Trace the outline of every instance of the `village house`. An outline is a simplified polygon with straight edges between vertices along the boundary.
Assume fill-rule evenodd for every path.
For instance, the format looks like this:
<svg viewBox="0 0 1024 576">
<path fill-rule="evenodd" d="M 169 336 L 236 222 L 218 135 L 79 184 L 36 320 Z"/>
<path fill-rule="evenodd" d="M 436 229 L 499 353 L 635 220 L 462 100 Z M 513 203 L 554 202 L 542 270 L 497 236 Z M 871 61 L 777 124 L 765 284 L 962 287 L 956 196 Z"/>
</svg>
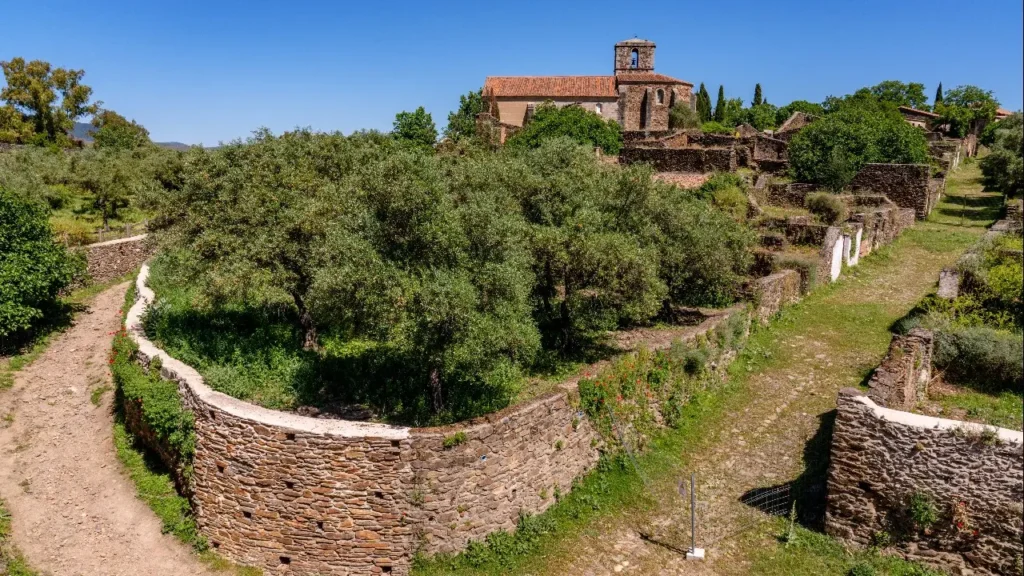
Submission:
<svg viewBox="0 0 1024 576">
<path fill-rule="evenodd" d="M 693 107 L 692 89 L 694 84 L 654 72 L 655 43 L 638 38 L 617 43 L 614 49 L 614 76 L 487 76 L 482 94 L 490 106 L 490 113 L 498 117 L 501 123 L 508 126 L 520 127 L 529 120 L 536 106 L 549 100 L 557 106 L 578 105 L 603 117 L 618 122 L 625 131 L 655 131 L 668 129 L 669 109 L 678 102 Z"/>
</svg>

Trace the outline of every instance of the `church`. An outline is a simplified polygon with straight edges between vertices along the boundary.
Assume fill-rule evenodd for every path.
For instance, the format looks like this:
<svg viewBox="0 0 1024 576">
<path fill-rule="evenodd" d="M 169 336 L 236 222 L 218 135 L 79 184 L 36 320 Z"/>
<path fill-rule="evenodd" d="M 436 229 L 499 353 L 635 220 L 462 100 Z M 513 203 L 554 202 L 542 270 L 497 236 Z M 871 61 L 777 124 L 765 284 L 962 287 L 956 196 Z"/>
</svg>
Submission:
<svg viewBox="0 0 1024 576">
<path fill-rule="evenodd" d="M 578 105 L 603 117 L 618 122 L 624 131 L 659 131 L 669 129 L 669 109 L 678 102 L 693 107 L 693 84 L 654 71 L 655 43 L 647 40 L 631 39 L 616 44 L 614 48 L 614 76 L 487 76 L 482 95 L 502 124 L 519 127 L 529 120 L 535 107 L 547 100 L 559 106 Z"/>
</svg>

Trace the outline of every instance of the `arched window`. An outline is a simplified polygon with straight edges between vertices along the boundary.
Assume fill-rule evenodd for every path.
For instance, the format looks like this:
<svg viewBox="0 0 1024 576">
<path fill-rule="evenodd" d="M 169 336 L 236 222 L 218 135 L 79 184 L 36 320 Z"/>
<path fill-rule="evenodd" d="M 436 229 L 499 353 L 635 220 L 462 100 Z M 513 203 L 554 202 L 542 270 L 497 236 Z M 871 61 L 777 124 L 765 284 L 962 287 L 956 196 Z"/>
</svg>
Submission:
<svg viewBox="0 0 1024 576">
<path fill-rule="evenodd" d="M 637 49 L 633 49 L 631 53 L 631 57 L 630 68 L 637 69 L 639 64 L 639 57 Z"/>
<path fill-rule="evenodd" d="M 656 101 L 658 105 L 663 105 L 664 103 L 664 92 L 661 88 L 656 91 Z"/>
</svg>

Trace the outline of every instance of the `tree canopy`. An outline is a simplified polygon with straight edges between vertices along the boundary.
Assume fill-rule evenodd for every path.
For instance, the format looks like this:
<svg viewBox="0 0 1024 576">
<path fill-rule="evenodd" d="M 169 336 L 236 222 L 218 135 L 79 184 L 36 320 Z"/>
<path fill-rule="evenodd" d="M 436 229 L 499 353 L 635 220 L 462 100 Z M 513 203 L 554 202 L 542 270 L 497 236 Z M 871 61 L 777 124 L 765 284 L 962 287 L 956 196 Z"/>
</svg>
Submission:
<svg viewBox="0 0 1024 576">
<path fill-rule="evenodd" d="M 726 102 L 724 90 L 724 86 L 720 85 L 714 111 L 713 117 L 714 121 L 721 123 L 725 123 L 727 114 L 726 109 Z"/>
<path fill-rule="evenodd" d="M 95 147 L 122 150 L 126 150 L 140 147 L 151 143 L 148 131 L 141 125 L 132 120 L 130 121 L 114 111 L 103 109 L 93 116 L 92 125 L 98 129 L 92 135 Z"/>
<path fill-rule="evenodd" d="M 980 159 L 980 165 L 986 186 L 992 189 L 998 190 L 1012 197 L 1018 197 L 1024 194 L 1024 117 L 1018 112 L 994 124 L 993 139 L 991 146 L 991 153 Z"/>
<path fill-rule="evenodd" d="M 392 135 L 396 140 L 417 146 L 432 147 L 437 143 L 438 133 L 431 115 L 425 111 L 424 107 L 420 106 L 413 112 L 404 111 L 397 114 L 393 124 Z"/>
<path fill-rule="evenodd" d="M 972 132 L 976 133 L 980 131 L 984 124 L 994 119 L 998 104 L 992 92 L 972 85 L 962 85 L 950 90 L 945 93 L 941 103 L 936 106 L 935 110 L 940 116 L 940 123 L 949 125 L 950 132 L 957 137 L 963 137 Z"/>
<path fill-rule="evenodd" d="M 758 106 L 764 103 L 761 85 L 757 82 L 755 89 L 754 96 L 751 103 L 752 106 Z"/>
<path fill-rule="evenodd" d="M 838 106 L 839 110 L 831 113 L 802 129 L 790 142 L 789 157 L 792 175 L 799 180 L 819 184 L 838 191 L 848 184 L 864 164 L 877 162 L 896 163 L 925 163 L 928 159 L 928 146 L 922 131 L 904 121 L 901 115 L 893 109 L 873 106 L 862 107 L 852 106 L 848 102 Z"/>
<path fill-rule="evenodd" d="M 883 102 L 889 102 L 899 106 L 905 106 L 917 109 L 927 110 L 927 98 L 924 92 L 924 84 L 918 83 L 906 83 L 895 80 L 886 80 L 870 88 L 870 93 Z"/>
<path fill-rule="evenodd" d="M 527 149 L 538 148 L 547 138 L 566 137 L 579 144 L 601 148 L 604 153 L 611 155 L 617 155 L 622 145 L 622 135 L 620 126 L 615 122 L 604 118 L 579 106 L 572 105 L 559 107 L 549 102 L 537 106 L 533 116 L 522 129 L 514 133 L 506 142 L 506 146 L 513 149 Z"/>
<path fill-rule="evenodd" d="M 27 124 L 33 132 L 29 139 L 37 138 L 42 142 L 63 144 L 68 141 L 67 133 L 73 126 L 75 120 L 85 115 L 96 113 L 100 103 L 89 103 L 93 90 L 81 82 L 85 71 L 53 67 L 47 62 L 40 60 L 26 61 L 19 56 L 9 61 L 0 62 L 5 77 L 6 85 L 0 92 L 0 99 L 5 102 L 6 111 L 0 114 L 0 133 L 17 135 L 23 142 Z"/>
<path fill-rule="evenodd" d="M 7 348 L 9 339 L 29 330 L 57 305 L 60 292 L 85 273 L 82 259 L 71 254 L 53 239 L 44 206 L 0 186 L 0 349 Z"/>
<path fill-rule="evenodd" d="M 709 94 L 703 82 L 702 84 L 701 82 L 697 95 L 696 109 L 701 123 L 708 122 L 712 120 L 712 108 Z"/>
<path fill-rule="evenodd" d="M 453 140 L 467 139 L 475 137 L 477 127 L 476 123 L 478 114 L 482 113 L 486 107 L 482 95 L 482 90 L 476 90 L 460 96 L 460 101 L 457 110 L 448 114 L 448 123 L 444 131 L 446 137 Z"/>
</svg>

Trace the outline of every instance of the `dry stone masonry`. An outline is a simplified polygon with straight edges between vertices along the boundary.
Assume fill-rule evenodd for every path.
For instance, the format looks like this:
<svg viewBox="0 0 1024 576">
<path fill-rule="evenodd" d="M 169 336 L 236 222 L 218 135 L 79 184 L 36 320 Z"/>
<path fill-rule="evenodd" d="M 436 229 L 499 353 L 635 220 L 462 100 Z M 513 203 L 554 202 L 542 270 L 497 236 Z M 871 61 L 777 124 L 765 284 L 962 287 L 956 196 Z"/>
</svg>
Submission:
<svg viewBox="0 0 1024 576">
<path fill-rule="evenodd" d="M 407 574 L 414 553 L 458 552 L 471 540 L 479 540 L 497 529 L 514 529 L 520 513 L 536 514 L 554 504 L 556 492 L 567 493 L 573 481 L 598 462 L 601 439 L 579 408 L 576 387 L 568 382 L 559 390 L 488 416 L 446 427 L 416 429 L 372 423 L 311 418 L 258 407 L 210 389 L 196 371 L 157 348 L 143 334 L 141 317 L 154 296 L 146 284 L 149 270 L 144 264 L 136 282 L 138 298 L 126 317 L 126 328 L 138 347 L 138 360 L 146 366 L 159 357 L 162 376 L 177 383 L 184 405 L 194 414 L 196 442 L 192 479 L 185 492 L 191 496 L 199 528 L 218 552 L 240 563 L 301 575 L 336 575 Z M 687 340 L 707 333 L 742 309 L 734 309 L 687 330 Z M 176 465 L 169 451 L 153 446 L 172 468 Z M 137 429 L 138 437 L 152 444 L 154 436 Z M 790 296 L 780 296 L 772 306 L 780 306 Z M 139 418 L 128 418 L 129 426 L 139 427 Z"/>
<path fill-rule="evenodd" d="M 139 267 L 153 252 L 153 245 L 148 239 L 146 234 L 126 238 L 92 244 L 83 247 L 87 262 L 87 272 L 94 283 L 102 283 L 125 275 Z"/>
<path fill-rule="evenodd" d="M 919 415 L 881 407 L 858 389 L 844 388 L 839 394 L 828 481 L 827 533 L 864 548 L 885 539 L 897 542 L 894 550 L 905 557 L 961 574 L 1019 574 L 1024 533 L 1024 436 L 1022 432 Z M 915 495 L 931 503 L 939 519 L 929 528 L 907 527 L 908 501 Z"/>
</svg>

